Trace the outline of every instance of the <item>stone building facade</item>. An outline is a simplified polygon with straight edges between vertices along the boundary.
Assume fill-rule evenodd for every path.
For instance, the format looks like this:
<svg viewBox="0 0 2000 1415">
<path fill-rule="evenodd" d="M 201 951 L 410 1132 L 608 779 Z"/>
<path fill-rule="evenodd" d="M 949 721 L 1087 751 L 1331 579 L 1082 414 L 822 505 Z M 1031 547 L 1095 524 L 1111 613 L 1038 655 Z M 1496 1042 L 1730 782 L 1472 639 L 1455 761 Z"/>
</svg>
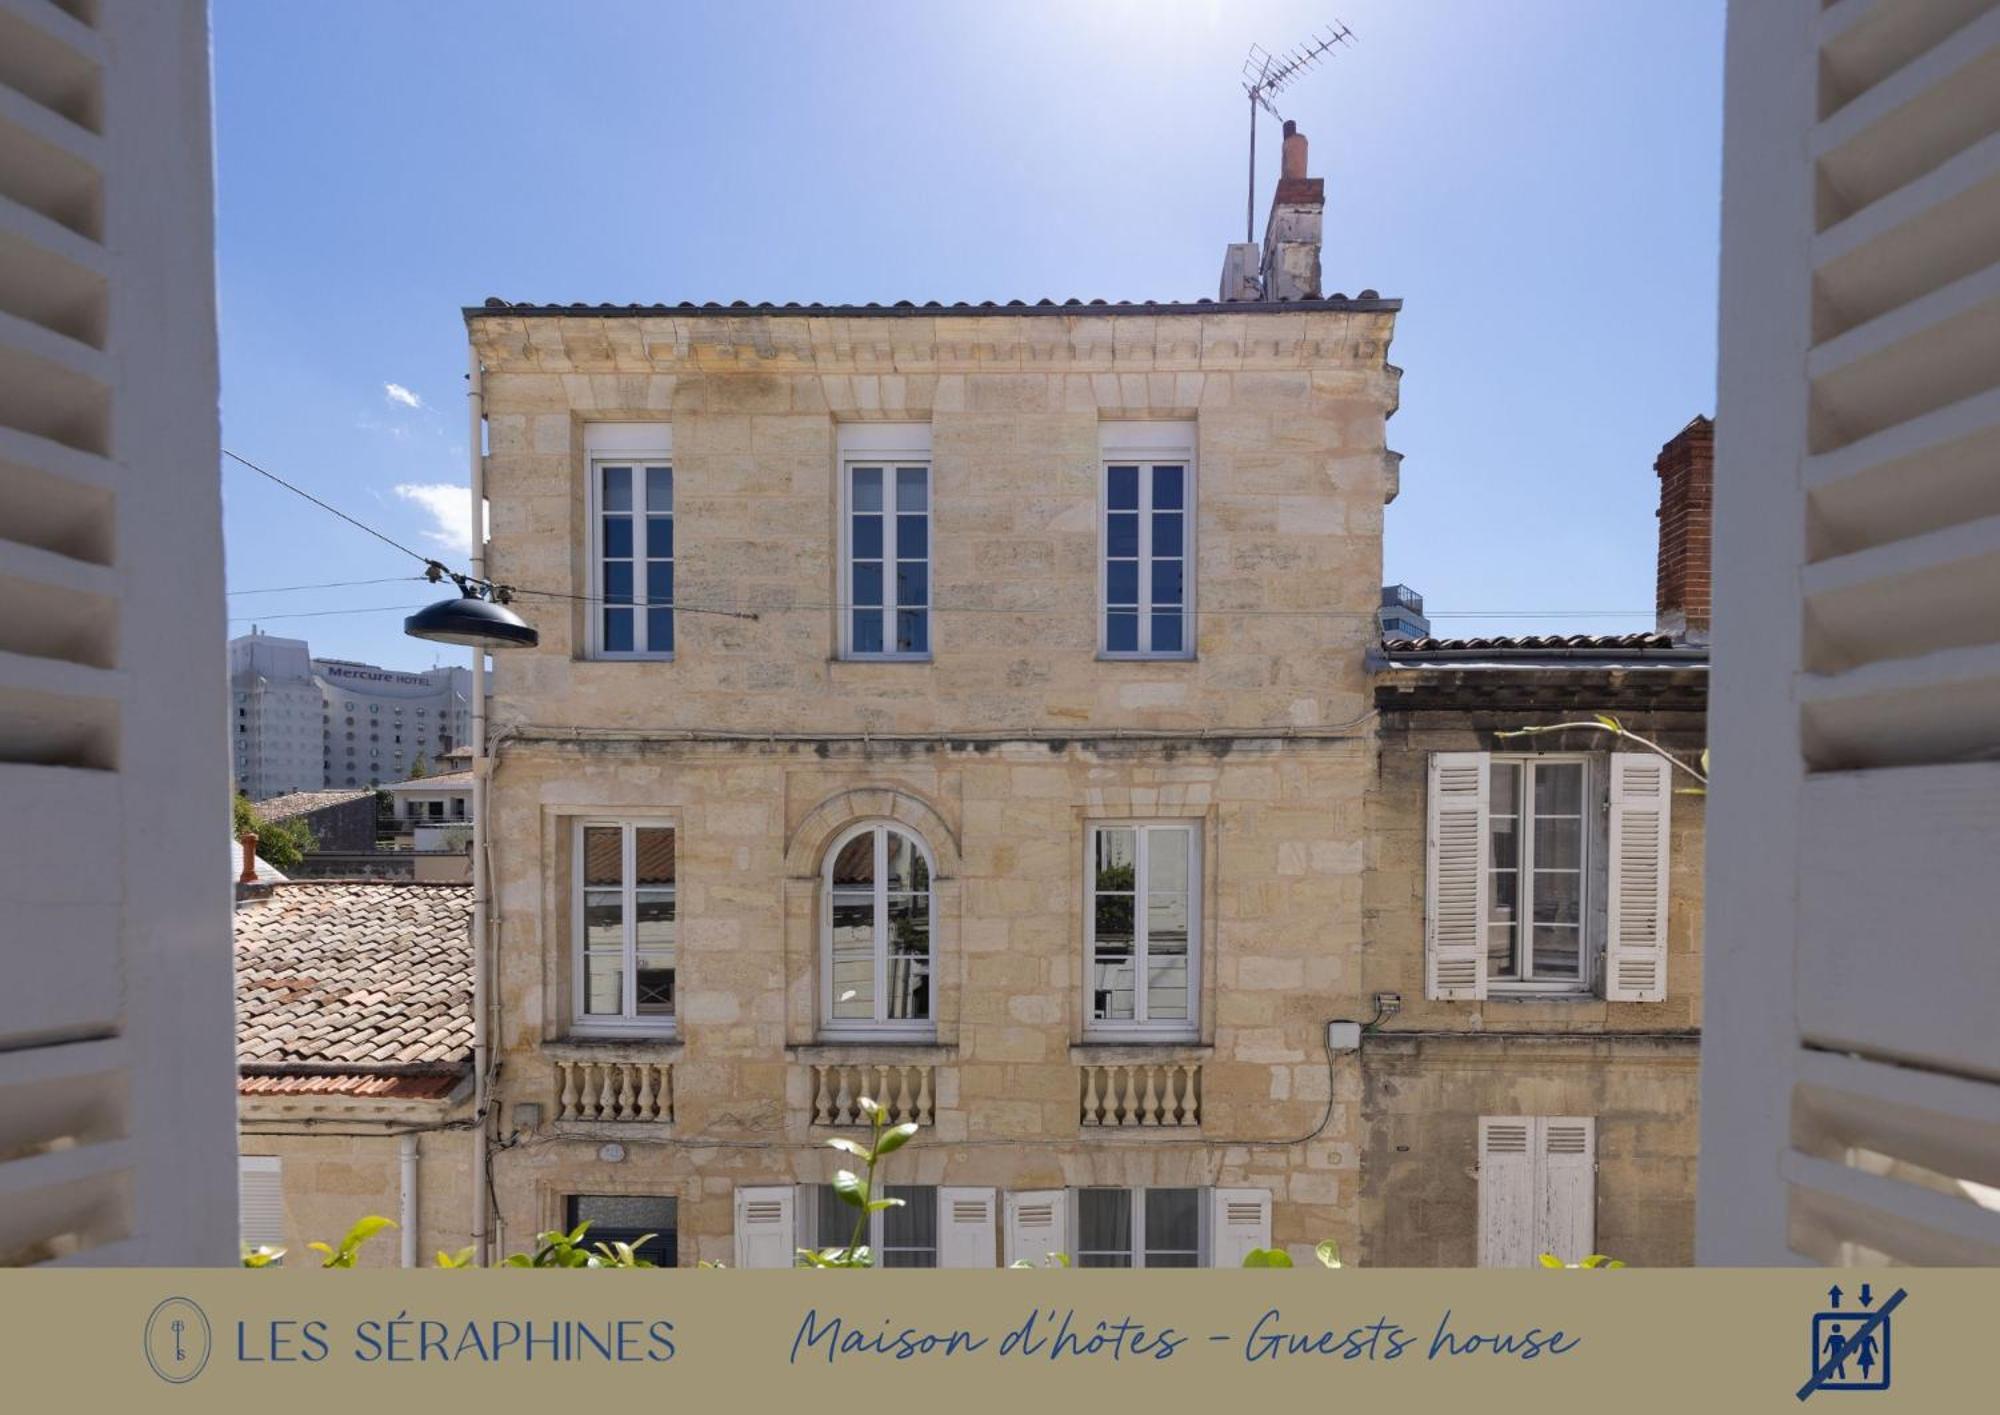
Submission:
<svg viewBox="0 0 2000 1415">
<path fill-rule="evenodd" d="M 1312 292 L 1291 301 L 918 307 L 479 307 L 466 311 L 487 417 L 488 575 L 517 589 L 541 645 L 495 658 L 489 738 L 499 1078 L 494 1176 L 502 1247 L 595 1205 L 628 1202 L 674 1224 L 674 1260 L 780 1265 L 823 1232 L 815 1212 L 860 1094 L 874 1094 L 924 1128 L 894 1164 L 911 1206 L 878 1240 L 896 1261 L 984 1266 L 1059 1250 L 1099 1263 L 1235 1265 L 1249 1246 L 1356 1240 L 1360 1070 L 1326 1028 L 1360 1007 L 1365 799 L 1377 774 L 1367 651 L 1375 641 L 1383 511 L 1398 471 L 1384 440 L 1400 373 L 1387 359 L 1397 301 Z"/>
</svg>

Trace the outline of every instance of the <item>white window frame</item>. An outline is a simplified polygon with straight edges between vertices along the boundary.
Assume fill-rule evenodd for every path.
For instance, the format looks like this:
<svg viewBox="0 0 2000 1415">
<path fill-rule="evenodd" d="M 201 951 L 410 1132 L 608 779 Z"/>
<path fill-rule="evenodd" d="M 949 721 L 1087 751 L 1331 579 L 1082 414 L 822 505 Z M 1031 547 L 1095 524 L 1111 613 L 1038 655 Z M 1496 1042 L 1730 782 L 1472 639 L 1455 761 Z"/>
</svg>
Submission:
<svg viewBox="0 0 2000 1415">
<path fill-rule="evenodd" d="M 1097 642 L 1099 659 L 1119 661 L 1186 661 L 1196 658 L 1197 628 L 1196 592 L 1198 477 L 1196 461 L 1197 424 L 1191 421 L 1135 422 L 1101 423 L 1097 492 Z M 1179 464 L 1184 468 L 1182 570 L 1183 647 L 1177 651 L 1155 651 L 1150 648 L 1152 629 L 1152 479 L 1148 473 L 1153 465 Z M 1108 487 L 1110 466 L 1132 464 L 1140 466 L 1139 546 L 1138 551 L 1140 644 L 1149 646 L 1133 650 L 1113 650 L 1108 645 L 1109 575 L 1108 552 Z"/>
<path fill-rule="evenodd" d="M 616 424 L 596 423 L 585 428 L 587 594 L 585 647 L 588 658 L 617 662 L 634 661 L 672 662 L 675 652 L 636 648 L 631 651 L 610 651 L 603 646 L 604 574 L 601 468 L 606 465 L 630 465 L 633 470 L 633 605 L 635 646 L 646 642 L 645 541 L 645 466 L 664 465 L 672 477 L 675 469 L 671 423 Z M 678 595 L 680 526 L 674 525 L 675 554 L 672 558 Z M 679 626 L 675 615 L 674 637 L 677 646 Z M 676 478 L 675 501 L 680 497 Z"/>
<path fill-rule="evenodd" d="M 1195 818 L 1099 819 L 1088 821 L 1084 833 L 1084 930 L 1083 1011 L 1085 1033 L 1094 1040 L 1189 1041 L 1199 1038 L 1203 995 L 1202 898 L 1204 852 L 1203 823 Z M 1189 839 L 1188 1018 L 1154 1022 L 1144 1017 L 1147 1007 L 1146 965 L 1148 957 L 1147 923 L 1150 861 L 1144 837 L 1153 830 L 1185 831 Z M 1097 839 L 1100 831 L 1133 830 L 1140 837 L 1136 849 L 1134 892 L 1134 1019 L 1096 1019 L 1094 1009 Z"/>
<path fill-rule="evenodd" d="M 1593 872 L 1609 864 L 1598 860 L 1594 844 L 1606 771 L 1600 755 L 1577 753 L 1493 753 L 1488 756 L 1488 773 L 1493 766 L 1510 765 L 1521 767 L 1516 813 L 1519 854 L 1515 868 L 1517 880 L 1517 971 L 1525 976 L 1502 977 L 1492 974 L 1489 953 L 1487 967 L 1488 994 L 1579 996 L 1595 995 L 1598 941 L 1593 932 L 1592 912 L 1600 885 Z M 1549 764 L 1580 764 L 1582 768 L 1578 934 L 1579 962 L 1577 978 L 1537 978 L 1530 976 L 1533 954 L 1533 830 L 1519 828 L 1531 822 L 1533 768 Z M 1486 917 L 1481 924 L 1480 947 L 1486 951 L 1494 923 L 1494 892 L 1488 888 Z M 1482 852 L 1483 868 L 1492 875 L 1492 809 L 1489 805 Z"/>
<path fill-rule="evenodd" d="M 821 864 L 818 955 L 820 978 L 820 1032 L 843 1041 L 876 1040 L 900 1042 L 923 1041 L 936 1036 L 938 929 L 936 857 L 925 838 L 910 825 L 884 817 L 857 821 L 842 830 L 827 849 Z M 889 939 L 888 934 L 886 864 L 886 833 L 893 831 L 909 839 L 926 862 L 929 884 L 925 892 L 928 915 L 929 969 L 926 992 L 929 1015 L 920 1019 L 836 1019 L 833 1014 L 833 866 L 844 846 L 864 833 L 876 832 L 872 892 L 874 911 L 874 1003 L 879 1015 L 887 1003 Z"/>
<path fill-rule="evenodd" d="M 836 1199 L 837 1209 L 842 1218 L 840 1242 L 830 1245 L 820 1242 L 820 1224 L 828 1198 L 824 1190 L 832 1184 L 827 1180 L 801 1185 L 799 1198 L 795 1206 L 799 1248 L 820 1252 L 829 1246 L 844 1248 L 853 1228 L 854 1209 Z M 936 1184 L 885 1184 L 878 1197 L 893 1197 L 886 1192 L 891 1188 L 928 1188 L 932 1190 L 934 1245 L 932 1251 L 936 1260 L 930 1267 L 934 1270 L 944 1268 L 947 1222 L 947 1187 Z M 876 1269 L 887 1270 L 882 1261 L 887 1210 L 878 1210 L 868 1216 L 864 1236 Z"/>
<path fill-rule="evenodd" d="M 1197 1235 L 1196 1268 L 1209 1268 L 1212 1263 L 1211 1228 L 1211 1188 L 1204 1186 L 1157 1185 L 1153 1186 L 1090 1185 L 1070 1187 L 1066 1192 L 1068 1230 L 1072 1247 L 1072 1259 L 1077 1267 L 1082 1268 L 1081 1202 L 1084 1190 L 1122 1190 L 1132 1195 L 1130 1222 L 1129 1251 L 1132 1261 L 1127 1271 L 1146 1268 L 1145 1231 L 1145 1211 L 1148 1194 L 1153 1190 L 1188 1189 L 1196 1195 Z"/>
<path fill-rule="evenodd" d="M 678 1035 L 681 954 L 679 873 L 682 856 L 679 820 L 673 816 L 601 815 L 574 818 L 571 841 L 572 865 L 570 914 L 572 969 L 571 1033 L 580 1036 L 672 1038 Z M 637 995 L 636 881 L 635 877 L 636 829 L 661 827 L 675 832 L 675 880 L 672 887 L 675 904 L 675 1013 L 668 1017 L 642 1017 L 636 1013 Z M 621 888 L 623 953 L 621 995 L 624 1011 L 617 1017 L 586 1013 L 587 975 L 584 918 L 586 901 L 584 831 L 594 828 L 621 829 Z"/>
<path fill-rule="evenodd" d="M 936 654 L 938 625 L 934 605 L 936 558 L 936 510 L 930 424 L 848 424 L 839 428 L 839 591 L 836 597 L 839 655 L 842 660 L 862 662 L 931 662 Z M 883 651 L 859 651 L 853 645 L 854 586 L 853 527 L 853 470 L 860 466 L 878 466 L 884 472 L 883 596 Z M 922 608 L 926 618 L 926 651 L 906 652 L 887 647 L 895 642 L 896 586 L 896 474 L 900 469 L 920 466 L 924 472 L 926 539 L 926 592 Z"/>
</svg>

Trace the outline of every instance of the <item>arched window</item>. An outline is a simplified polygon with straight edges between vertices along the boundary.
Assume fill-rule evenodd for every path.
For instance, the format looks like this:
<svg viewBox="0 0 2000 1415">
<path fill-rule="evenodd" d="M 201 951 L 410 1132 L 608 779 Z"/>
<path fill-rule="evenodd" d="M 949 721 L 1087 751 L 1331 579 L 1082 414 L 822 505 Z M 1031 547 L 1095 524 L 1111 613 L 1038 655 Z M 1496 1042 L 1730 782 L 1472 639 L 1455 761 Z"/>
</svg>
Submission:
<svg viewBox="0 0 2000 1415">
<path fill-rule="evenodd" d="M 827 1032 L 929 1032 L 933 1029 L 932 970 L 933 923 L 932 862 L 927 846 L 913 834 L 893 825 L 874 823 L 853 827 L 837 839 L 826 858 L 822 913 L 822 1018 Z"/>
</svg>

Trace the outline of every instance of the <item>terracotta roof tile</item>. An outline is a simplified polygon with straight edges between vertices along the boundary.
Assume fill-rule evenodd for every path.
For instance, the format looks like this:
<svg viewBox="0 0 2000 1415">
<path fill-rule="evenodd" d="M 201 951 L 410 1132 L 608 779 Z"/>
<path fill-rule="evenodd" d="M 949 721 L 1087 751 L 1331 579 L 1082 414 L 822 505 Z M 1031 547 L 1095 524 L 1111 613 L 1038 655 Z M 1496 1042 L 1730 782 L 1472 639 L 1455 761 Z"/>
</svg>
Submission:
<svg viewBox="0 0 2000 1415">
<path fill-rule="evenodd" d="M 472 1036 L 470 923 L 471 893 L 464 884 L 308 881 L 277 884 L 268 898 L 247 902 L 234 913 L 238 1064 L 300 1067 L 316 1073 L 349 1068 L 359 1074 L 387 1066 L 456 1069 L 468 1061 Z"/>
<path fill-rule="evenodd" d="M 373 796 L 372 790 L 337 790 L 333 791 L 302 791 L 289 793 L 256 803 L 253 808 L 262 820 L 276 822 L 289 819 L 331 806 L 343 804 L 360 798 Z"/>
<path fill-rule="evenodd" d="M 1431 637 L 1417 638 L 1390 637 L 1383 640 L 1385 650 L 1397 653 L 1526 650 L 1544 652 L 1554 650 L 1629 650 L 1680 648 L 1669 636 L 1656 633 L 1630 633 L 1621 635 L 1522 636 L 1516 637 L 1505 636 L 1443 639 Z"/>
</svg>

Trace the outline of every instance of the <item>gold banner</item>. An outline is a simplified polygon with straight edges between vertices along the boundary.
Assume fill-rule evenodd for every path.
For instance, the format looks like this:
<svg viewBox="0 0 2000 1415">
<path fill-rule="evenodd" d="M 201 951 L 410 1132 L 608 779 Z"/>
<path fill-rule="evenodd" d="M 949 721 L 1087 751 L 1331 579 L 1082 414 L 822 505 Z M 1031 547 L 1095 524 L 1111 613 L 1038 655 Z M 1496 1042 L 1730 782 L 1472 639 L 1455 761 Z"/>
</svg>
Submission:
<svg viewBox="0 0 2000 1415">
<path fill-rule="evenodd" d="M 2000 1272 L 1990 1270 L 1376 1271 L 1295 1269 L 1183 1272 L 470 1272 L 122 1270 L 0 1272 L 0 1340 L 10 1408 L 291 1412 L 426 1408 L 565 1409 L 580 1401 L 728 1400 L 739 1409 L 934 1406 L 951 1409 L 1311 1410 L 1355 1400 L 1397 1410 L 1646 1411 L 1963 1411 L 1994 1407 L 1987 1345 L 2000 1299 Z"/>
</svg>

